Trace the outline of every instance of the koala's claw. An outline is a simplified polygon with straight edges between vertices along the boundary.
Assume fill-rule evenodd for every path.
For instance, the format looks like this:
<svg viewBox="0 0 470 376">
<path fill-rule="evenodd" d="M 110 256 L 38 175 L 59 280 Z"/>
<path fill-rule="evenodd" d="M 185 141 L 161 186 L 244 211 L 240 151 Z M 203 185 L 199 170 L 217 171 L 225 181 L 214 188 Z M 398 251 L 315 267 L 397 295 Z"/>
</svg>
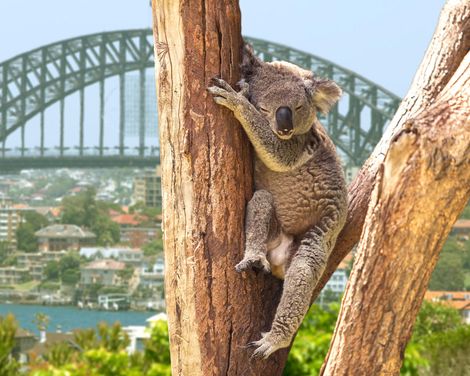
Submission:
<svg viewBox="0 0 470 376">
<path fill-rule="evenodd" d="M 211 80 L 211 81 L 214 85 L 226 90 L 226 91 L 235 93 L 235 90 L 224 80 L 218 77 L 213 77 Z"/>
<path fill-rule="evenodd" d="M 270 264 L 266 258 L 265 255 L 255 255 L 257 256 L 253 256 L 246 258 L 245 258 L 239 263 L 235 266 L 236 271 L 240 273 L 249 269 L 257 270 L 261 270 L 265 273 L 270 273 L 271 269 Z"/>
<path fill-rule="evenodd" d="M 226 107 L 234 111 L 237 106 L 239 102 L 238 95 L 231 87 L 229 91 L 222 87 L 218 86 L 212 86 L 207 88 L 208 92 L 214 96 L 214 101 L 218 104 Z M 222 82 L 226 81 L 221 80 Z M 212 80 L 216 80 L 215 78 Z"/>
<path fill-rule="evenodd" d="M 276 343 L 270 339 L 269 333 L 262 333 L 262 337 L 260 340 L 251 342 L 248 345 L 248 347 L 255 348 L 250 358 L 257 359 L 266 359 L 273 353 L 282 347 L 284 347 Z"/>
</svg>

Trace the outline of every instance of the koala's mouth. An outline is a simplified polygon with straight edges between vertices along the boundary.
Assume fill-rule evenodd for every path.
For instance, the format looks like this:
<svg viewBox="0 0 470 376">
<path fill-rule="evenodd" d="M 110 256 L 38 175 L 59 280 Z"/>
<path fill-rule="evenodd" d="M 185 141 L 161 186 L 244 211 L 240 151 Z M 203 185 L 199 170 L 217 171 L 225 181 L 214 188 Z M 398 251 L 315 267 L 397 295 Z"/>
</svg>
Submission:
<svg viewBox="0 0 470 376">
<path fill-rule="evenodd" d="M 275 133 L 280 139 L 287 140 L 291 138 L 294 132 L 293 129 L 285 129 L 281 130 L 276 130 Z"/>
<path fill-rule="evenodd" d="M 293 124 L 292 112 L 289 107 L 283 106 L 285 107 L 279 107 L 276 112 L 276 123 L 275 132 L 279 138 L 284 139 L 290 139 L 294 133 Z"/>
</svg>

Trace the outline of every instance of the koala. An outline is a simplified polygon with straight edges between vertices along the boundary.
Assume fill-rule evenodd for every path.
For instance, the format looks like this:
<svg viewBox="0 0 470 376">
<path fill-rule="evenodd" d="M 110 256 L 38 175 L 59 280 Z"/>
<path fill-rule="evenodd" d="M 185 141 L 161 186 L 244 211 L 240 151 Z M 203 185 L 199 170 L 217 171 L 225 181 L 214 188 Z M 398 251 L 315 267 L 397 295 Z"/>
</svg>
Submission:
<svg viewBox="0 0 470 376">
<path fill-rule="evenodd" d="M 316 78 L 313 73 L 288 62 L 280 61 L 266 63 L 256 57 L 250 46 L 245 44 L 241 69 L 242 79 L 239 83 L 240 91 L 236 91 L 226 82 L 218 77 L 213 79 L 214 86 L 208 88 L 216 103 L 231 110 L 242 126 L 255 150 L 254 170 L 255 192 L 247 206 L 245 222 L 246 240 L 244 258 L 236 267 L 237 272 L 260 269 L 284 280 L 282 294 L 270 331 L 261 334 L 261 339 L 248 344 L 254 348 L 253 356 L 266 358 L 279 349 L 289 346 L 309 308 L 314 288 L 323 272 L 329 255 L 346 220 L 347 208 L 347 191 L 343 171 L 333 143 L 316 117 L 318 112 L 325 114 L 339 99 L 342 93 L 337 84 L 330 80 Z"/>
</svg>

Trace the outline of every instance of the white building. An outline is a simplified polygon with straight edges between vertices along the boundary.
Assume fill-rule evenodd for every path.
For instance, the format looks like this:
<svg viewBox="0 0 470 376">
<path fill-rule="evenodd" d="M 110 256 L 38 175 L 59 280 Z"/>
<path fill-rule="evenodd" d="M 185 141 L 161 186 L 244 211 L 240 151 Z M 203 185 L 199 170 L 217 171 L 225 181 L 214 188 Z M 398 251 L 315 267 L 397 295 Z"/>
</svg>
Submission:
<svg viewBox="0 0 470 376">
<path fill-rule="evenodd" d="M 6 242 L 10 244 L 12 248 L 16 248 L 16 231 L 21 223 L 22 221 L 22 214 L 25 210 L 31 210 L 24 205 L 13 205 L 12 200 L 5 196 L 0 195 L 0 242 Z"/>
<path fill-rule="evenodd" d="M 142 250 L 136 248 L 120 247 L 82 247 L 79 252 L 80 256 L 83 256 L 87 258 L 95 259 L 112 258 L 124 263 L 129 264 L 133 264 L 139 267 L 143 260 L 143 254 Z"/>
<path fill-rule="evenodd" d="M 348 278 L 347 275 L 347 271 L 344 269 L 339 269 L 334 272 L 332 276 L 325 286 L 323 290 L 330 290 L 335 293 L 342 294 L 345 290 Z"/>
</svg>

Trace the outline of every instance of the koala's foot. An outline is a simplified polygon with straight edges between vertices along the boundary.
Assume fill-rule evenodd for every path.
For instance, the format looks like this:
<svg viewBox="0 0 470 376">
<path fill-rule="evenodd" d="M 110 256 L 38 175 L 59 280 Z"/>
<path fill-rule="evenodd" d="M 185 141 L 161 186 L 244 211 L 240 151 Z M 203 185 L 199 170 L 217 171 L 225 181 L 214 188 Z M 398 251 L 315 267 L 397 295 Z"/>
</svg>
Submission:
<svg viewBox="0 0 470 376">
<path fill-rule="evenodd" d="M 261 254 L 250 255 L 246 255 L 241 262 L 237 264 L 235 268 L 237 272 L 247 271 L 249 269 L 260 270 L 266 273 L 271 273 L 271 267 L 269 262 L 264 254 L 260 253 Z"/>
<path fill-rule="evenodd" d="M 282 348 L 288 347 L 291 341 L 274 334 L 271 331 L 266 333 L 261 333 L 262 337 L 260 340 L 249 343 L 247 347 L 253 347 L 255 349 L 252 355 L 253 358 L 261 358 L 266 359 L 273 353 L 278 350 Z"/>
</svg>

